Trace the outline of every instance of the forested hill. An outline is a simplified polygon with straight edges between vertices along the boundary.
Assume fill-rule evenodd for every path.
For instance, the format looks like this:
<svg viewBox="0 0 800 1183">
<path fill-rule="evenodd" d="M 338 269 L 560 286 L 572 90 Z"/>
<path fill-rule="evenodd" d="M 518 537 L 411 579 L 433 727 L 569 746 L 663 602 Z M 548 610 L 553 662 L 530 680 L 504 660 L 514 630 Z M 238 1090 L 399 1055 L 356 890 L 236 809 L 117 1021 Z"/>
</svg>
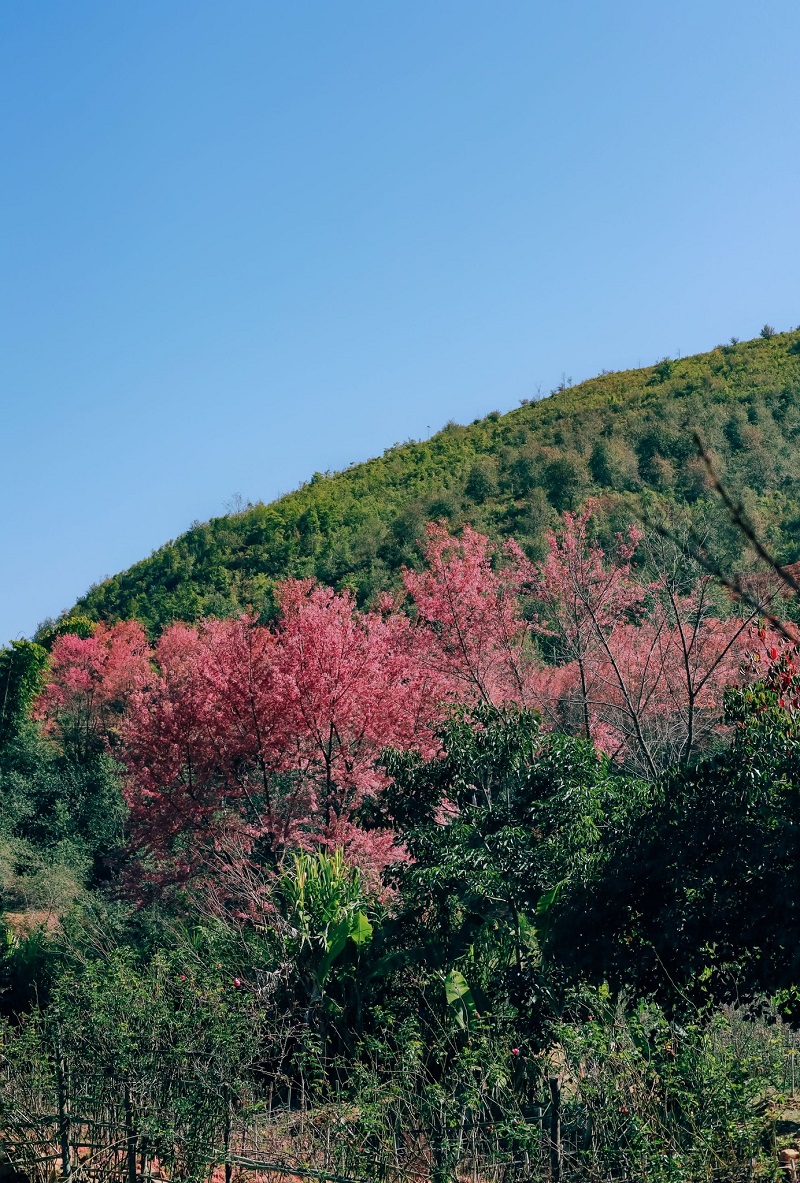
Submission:
<svg viewBox="0 0 800 1183">
<path fill-rule="evenodd" d="M 784 562 L 800 558 L 800 330 L 718 347 L 707 353 L 632 371 L 608 373 L 502 415 L 494 412 L 468 426 L 450 424 L 427 441 L 394 446 L 380 457 L 332 475 L 315 474 L 305 486 L 269 505 L 259 504 L 194 527 L 130 569 L 92 588 L 71 612 L 95 619 L 139 618 L 155 632 L 171 620 L 230 614 L 249 605 L 262 610 L 276 581 L 287 576 L 312 576 L 338 587 L 351 586 L 362 602 L 396 582 L 401 565 L 415 562 L 426 520 L 446 518 L 456 527 L 466 521 L 493 535 L 512 535 L 532 553 L 541 547 L 544 531 L 561 510 L 576 508 L 590 495 L 602 497 L 608 524 L 643 505 L 681 504 L 705 520 L 704 528 L 727 562 L 736 563 L 739 542 L 714 509 L 691 433 L 699 429 L 730 489 L 740 496 L 761 530 Z"/>
</svg>

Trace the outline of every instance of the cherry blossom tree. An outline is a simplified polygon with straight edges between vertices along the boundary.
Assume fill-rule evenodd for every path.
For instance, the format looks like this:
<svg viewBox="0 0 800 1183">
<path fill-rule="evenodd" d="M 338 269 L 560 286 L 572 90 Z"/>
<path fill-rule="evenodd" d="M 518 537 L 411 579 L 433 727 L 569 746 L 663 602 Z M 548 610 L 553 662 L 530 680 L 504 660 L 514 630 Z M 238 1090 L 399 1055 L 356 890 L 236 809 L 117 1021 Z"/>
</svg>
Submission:
<svg viewBox="0 0 800 1183">
<path fill-rule="evenodd" d="M 498 706 L 511 700 L 525 706 L 529 699 L 530 648 L 527 643 L 528 629 L 521 610 L 521 597 L 527 575 L 527 562 L 513 541 L 500 548 L 467 525 L 459 538 L 451 535 L 445 525 L 430 523 L 423 571 L 404 569 L 403 582 L 417 615 L 431 633 L 433 643 L 427 653 L 437 673 L 452 687 L 452 693 L 463 701 L 479 701 Z"/>
<path fill-rule="evenodd" d="M 53 645 L 45 689 L 35 704 L 34 713 L 43 723 L 45 732 L 57 738 L 65 749 L 77 760 L 85 759 L 90 752 L 106 744 L 117 746 L 119 739 L 119 729 L 127 703 L 136 689 L 148 682 L 151 672 L 151 650 L 143 629 L 137 621 L 124 621 L 110 625 L 99 623 L 89 637 L 66 634 L 59 636 Z"/>
<path fill-rule="evenodd" d="M 158 674 L 132 698 L 124 730 L 131 824 L 135 840 L 161 871 L 186 880 L 213 849 L 252 852 L 259 842 L 275 852 L 298 846 L 340 848 L 367 873 L 374 876 L 395 854 L 393 834 L 359 823 L 359 809 L 387 783 L 378 758 L 386 746 L 413 747 L 429 755 L 435 748 L 433 726 L 440 712 L 441 681 L 421 655 L 430 639 L 401 613 L 357 612 L 352 596 L 305 582 L 291 582 L 279 589 L 280 618 L 275 628 L 266 628 L 250 618 L 171 627 L 154 650 Z"/>
<path fill-rule="evenodd" d="M 549 534 L 547 554 L 541 563 L 530 563 L 512 541 L 501 548 L 468 527 L 455 539 L 443 525 L 430 526 L 424 570 L 404 573 L 404 582 L 418 616 L 432 633 L 431 656 L 459 699 L 539 708 L 549 726 L 580 733 L 609 754 L 650 778 L 675 761 L 688 761 L 720 732 L 723 689 L 743 676 L 742 667 L 755 644 L 760 604 L 737 614 L 730 609 L 721 617 L 713 581 L 676 550 L 658 555 L 659 578 L 645 579 L 635 565 L 637 550 L 654 544 L 635 527 L 617 537 L 609 554 L 592 538 L 593 503 L 579 514 L 564 513 L 560 529 Z"/>
<path fill-rule="evenodd" d="M 562 529 L 558 533 L 549 531 L 547 556 L 541 564 L 530 564 L 526 570 L 528 591 L 534 605 L 532 630 L 547 641 L 548 656 L 556 665 L 568 665 L 579 687 L 578 700 L 583 731 L 587 739 L 593 739 L 593 709 L 595 703 L 592 691 L 598 656 L 607 651 L 606 640 L 625 618 L 641 616 L 647 591 L 632 576 L 632 559 L 642 533 L 633 527 L 626 538 L 618 534 L 616 549 L 610 561 L 588 533 L 593 510 L 590 503 L 580 514 L 564 513 Z M 553 679 L 547 675 L 539 682 L 542 690 L 552 689 Z M 539 702 L 548 714 L 548 696 L 540 694 Z M 562 684 L 565 689 L 571 679 L 562 676 Z"/>
<path fill-rule="evenodd" d="M 685 555 L 673 547 L 670 555 L 661 547 L 658 557 L 659 578 L 647 581 L 637 577 L 633 558 L 644 537 L 637 528 L 617 537 L 614 551 L 608 556 L 590 536 L 592 503 L 579 515 L 564 514 L 561 531 L 550 534 L 547 559 L 530 569 L 528 589 L 535 603 L 534 630 L 547 639 L 561 672 L 539 671 L 539 702 L 545 714 L 564 725 L 579 709 L 583 733 L 599 747 L 650 777 L 676 761 L 688 761 L 720 731 L 723 690 L 742 676 L 743 662 L 758 643 L 756 627 L 761 605 L 720 618 L 711 578 L 691 566 Z"/>
<path fill-rule="evenodd" d="M 179 880 L 190 878 L 228 831 L 234 830 L 250 849 L 257 836 L 281 830 L 274 799 L 274 778 L 280 766 L 280 754 L 289 741 L 275 663 L 276 643 L 273 632 L 247 619 L 206 622 L 194 627 L 176 623 L 163 634 L 154 651 L 156 667 L 149 684 L 132 697 L 124 726 L 124 757 L 127 773 L 126 794 L 131 812 L 131 830 L 134 843 L 151 863 L 150 873 Z"/>
</svg>

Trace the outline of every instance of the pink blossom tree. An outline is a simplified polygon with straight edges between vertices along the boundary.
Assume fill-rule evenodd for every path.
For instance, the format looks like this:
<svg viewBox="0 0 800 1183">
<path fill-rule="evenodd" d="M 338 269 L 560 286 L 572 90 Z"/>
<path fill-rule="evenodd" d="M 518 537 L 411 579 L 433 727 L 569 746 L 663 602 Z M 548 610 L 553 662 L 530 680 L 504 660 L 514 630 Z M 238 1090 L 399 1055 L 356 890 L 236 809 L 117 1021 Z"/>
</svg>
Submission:
<svg viewBox="0 0 800 1183">
<path fill-rule="evenodd" d="M 577 706 L 585 735 L 609 753 L 651 777 L 677 760 L 687 761 L 710 742 L 721 726 L 722 691 L 740 677 L 743 664 L 755 643 L 758 606 L 738 615 L 719 616 L 710 577 L 687 568 L 686 557 L 673 548 L 670 557 L 661 547 L 658 579 L 639 580 L 632 561 L 644 535 L 636 527 L 617 539 L 610 556 L 589 536 L 593 509 L 591 502 L 580 515 L 564 514 L 561 532 L 550 534 L 547 559 L 538 566 L 532 565 L 528 586 L 535 605 L 534 630 L 548 639 L 561 671 L 556 677 L 551 668 L 539 672 L 540 704 L 547 715 L 564 723 Z"/>
<path fill-rule="evenodd" d="M 521 597 L 527 575 L 527 563 L 517 545 L 509 541 L 502 549 L 467 525 L 459 538 L 452 536 L 444 524 L 429 524 L 423 571 L 404 569 L 403 582 L 418 617 L 430 632 L 432 643 L 427 653 L 437 674 L 451 687 L 453 696 L 465 701 L 480 701 L 499 706 L 509 700 L 528 705 L 531 655 L 526 624 L 521 611 Z"/>
<path fill-rule="evenodd" d="M 42 721 L 46 733 L 57 738 L 65 749 L 80 761 L 103 744 L 117 745 L 119 739 L 119 729 L 127 703 L 136 689 L 147 683 L 151 674 L 151 650 L 142 626 L 137 621 L 124 621 L 110 625 L 99 623 L 89 637 L 66 634 L 59 636 L 54 644 L 50 658 L 47 685 L 35 704 L 34 715 Z"/>
<path fill-rule="evenodd" d="M 647 591 L 632 576 L 632 559 L 642 533 L 633 527 L 626 538 L 618 534 L 615 553 L 609 561 L 601 548 L 591 540 L 589 532 L 592 510 L 591 505 L 578 514 L 564 513 L 562 531 L 548 533 L 546 559 L 540 564 L 530 564 L 526 570 L 528 591 L 533 603 L 533 631 L 548 640 L 549 657 L 558 665 L 570 667 L 573 680 L 577 679 L 578 699 L 583 734 L 593 740 L 593 725 L 596 721 L 593 687 L 598 656 L 607 652 L 607 639 L 626 617 L 641 616 Z M 552 686 L 553 678 L 546 675 L 540 682 L 543 693 L 539 701 L 546 714 L 553 712 L 546 693 Z M 564 689 L 569 685 L 570 678 L 561 676 Z"/>
<path fill-rule="evenodd" d="M 124 731 L 131 824 L 136 844 L 150 856 L 154 872 L 187 879 L 213 850 L 252 850 L 255 842 L 266 841 L 274 851 L 298 846 L 340 848 L 373 879 L 396 851 L 391 833 L 359 824 L 359 811 L 367 800 L 378 796 L 387 779 L 378 759 L 386 746 L 413 747 L 430 754 L 442 696 L 439 682 L 421 655 L 429 639 L 401 613 L 358 613 L 351 596 L 305 582 L 291 582 L 279 589 L 280 619 L 273 629 L 247 618 L 171 627 L 155 648 L 157 674 L 131 701 Z"/>
</svg>

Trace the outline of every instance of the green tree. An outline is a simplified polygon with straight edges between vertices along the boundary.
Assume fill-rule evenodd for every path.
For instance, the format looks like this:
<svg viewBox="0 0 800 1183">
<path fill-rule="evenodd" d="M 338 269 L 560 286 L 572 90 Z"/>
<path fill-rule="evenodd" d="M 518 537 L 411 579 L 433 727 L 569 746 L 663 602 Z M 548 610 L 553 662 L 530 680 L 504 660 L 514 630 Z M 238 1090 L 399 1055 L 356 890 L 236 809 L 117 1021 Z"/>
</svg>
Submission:
<svg viewBox="0 0 800 1183">
<path fill-rule="evenodd" d="M 792 873 L 800 858 L 800 725 L 796 711 L 778 704 L 788 699 L 792 687 L 765 683 L 727 694 L 727 717 L 733 733 L 728 748 L 714 757 L 666 776 L 628 826 L 607 833 L 593 872 L 566 893 L 553 928 L 552 941 L 573 973 L 633 986 L 639 991 L 657 991 L 672 997 L 690 990 L 724 999 L 741 992 L 789 988 L 800 979 L 800 911 Z"/>
<path fill-rule="evenodd" d="M 29 712 L 31 704 L 43 685 L 43 675 L 47 662 L 47 650 L 40 645 L 26 640 L 17 640 L 0 650 L 0 752 L 18 733 Z"/>
<path fill-rule="evenodd" d="M 543 481 L 550 501 L 557 510 L 562 511 L 576 509 L 587 493 L 589 485 L 588 472 L 584 460 L 578 456 L 567 453 L 551 460 L 544 468 Z"/>
</svg>

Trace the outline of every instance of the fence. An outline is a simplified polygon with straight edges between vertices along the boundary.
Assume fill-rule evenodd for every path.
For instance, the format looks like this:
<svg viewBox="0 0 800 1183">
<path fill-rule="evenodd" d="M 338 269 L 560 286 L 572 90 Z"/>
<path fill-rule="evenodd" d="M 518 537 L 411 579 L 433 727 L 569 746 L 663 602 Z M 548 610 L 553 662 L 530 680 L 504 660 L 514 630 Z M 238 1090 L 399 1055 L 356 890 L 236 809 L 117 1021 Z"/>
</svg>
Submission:
<svg viewBox="0 0 800 1183">
<path fill-rule="evenodd" d="M 541 1059 L 527 1064 L 525 1089 L 491 1087 L 445 1090 L 438 1081 L 427 1081 L 406 1092 L 375 1076 L 341 1084 L 332 1064 L 327 1087 L 310 1089 L 302 1079 L 257 1072 L 245 1087 L 209 1082 L 205 1094 L 197 1093 L 202 1072 L 157 1081 L 101 1071 L 66 1059 L 56 1038 L 36 1063 L 7 1053 L 0 1062 L 0 1144 L 9 1166 L 31 1183 L 152 1183 L 166 1179 L 188 1183 L 299 1179 L 352 1183 L 460 1180 L 464 1183 L 515 1183 L 524 1179 L 568 1183 L 574 1180 L 725 1179 L 746 1178 L 767 1128 L 775 1131 L 781 1097 L 793 1100 L 800 1071 L 798 1034 L 778 1021 L 755 1020 L 731 1010 L 722 1022 L 702 1032 L 702 1043 L 674 1024 L 666 1031 L 667 1065 L 687 1054 L 676 1075 L 682 1089 L 693 1088 L 691 1105 L 679 1107 L 664 1064 L 636 1046 L 637 1033 L 621 1022 L 603 1029 L 603 1043 L 590 1047 L 582 1029 Z M 719 1099 L 709 1094 L 730 1078 L 747 1080 L 753 1078 L 738 1111 L 716 1112 Z M 740 1094 L 732 1090 L 724 1102 L 730 1108 Z M 697 1082 L 688 1079 L 696 1059 Z"/>
</svg>

